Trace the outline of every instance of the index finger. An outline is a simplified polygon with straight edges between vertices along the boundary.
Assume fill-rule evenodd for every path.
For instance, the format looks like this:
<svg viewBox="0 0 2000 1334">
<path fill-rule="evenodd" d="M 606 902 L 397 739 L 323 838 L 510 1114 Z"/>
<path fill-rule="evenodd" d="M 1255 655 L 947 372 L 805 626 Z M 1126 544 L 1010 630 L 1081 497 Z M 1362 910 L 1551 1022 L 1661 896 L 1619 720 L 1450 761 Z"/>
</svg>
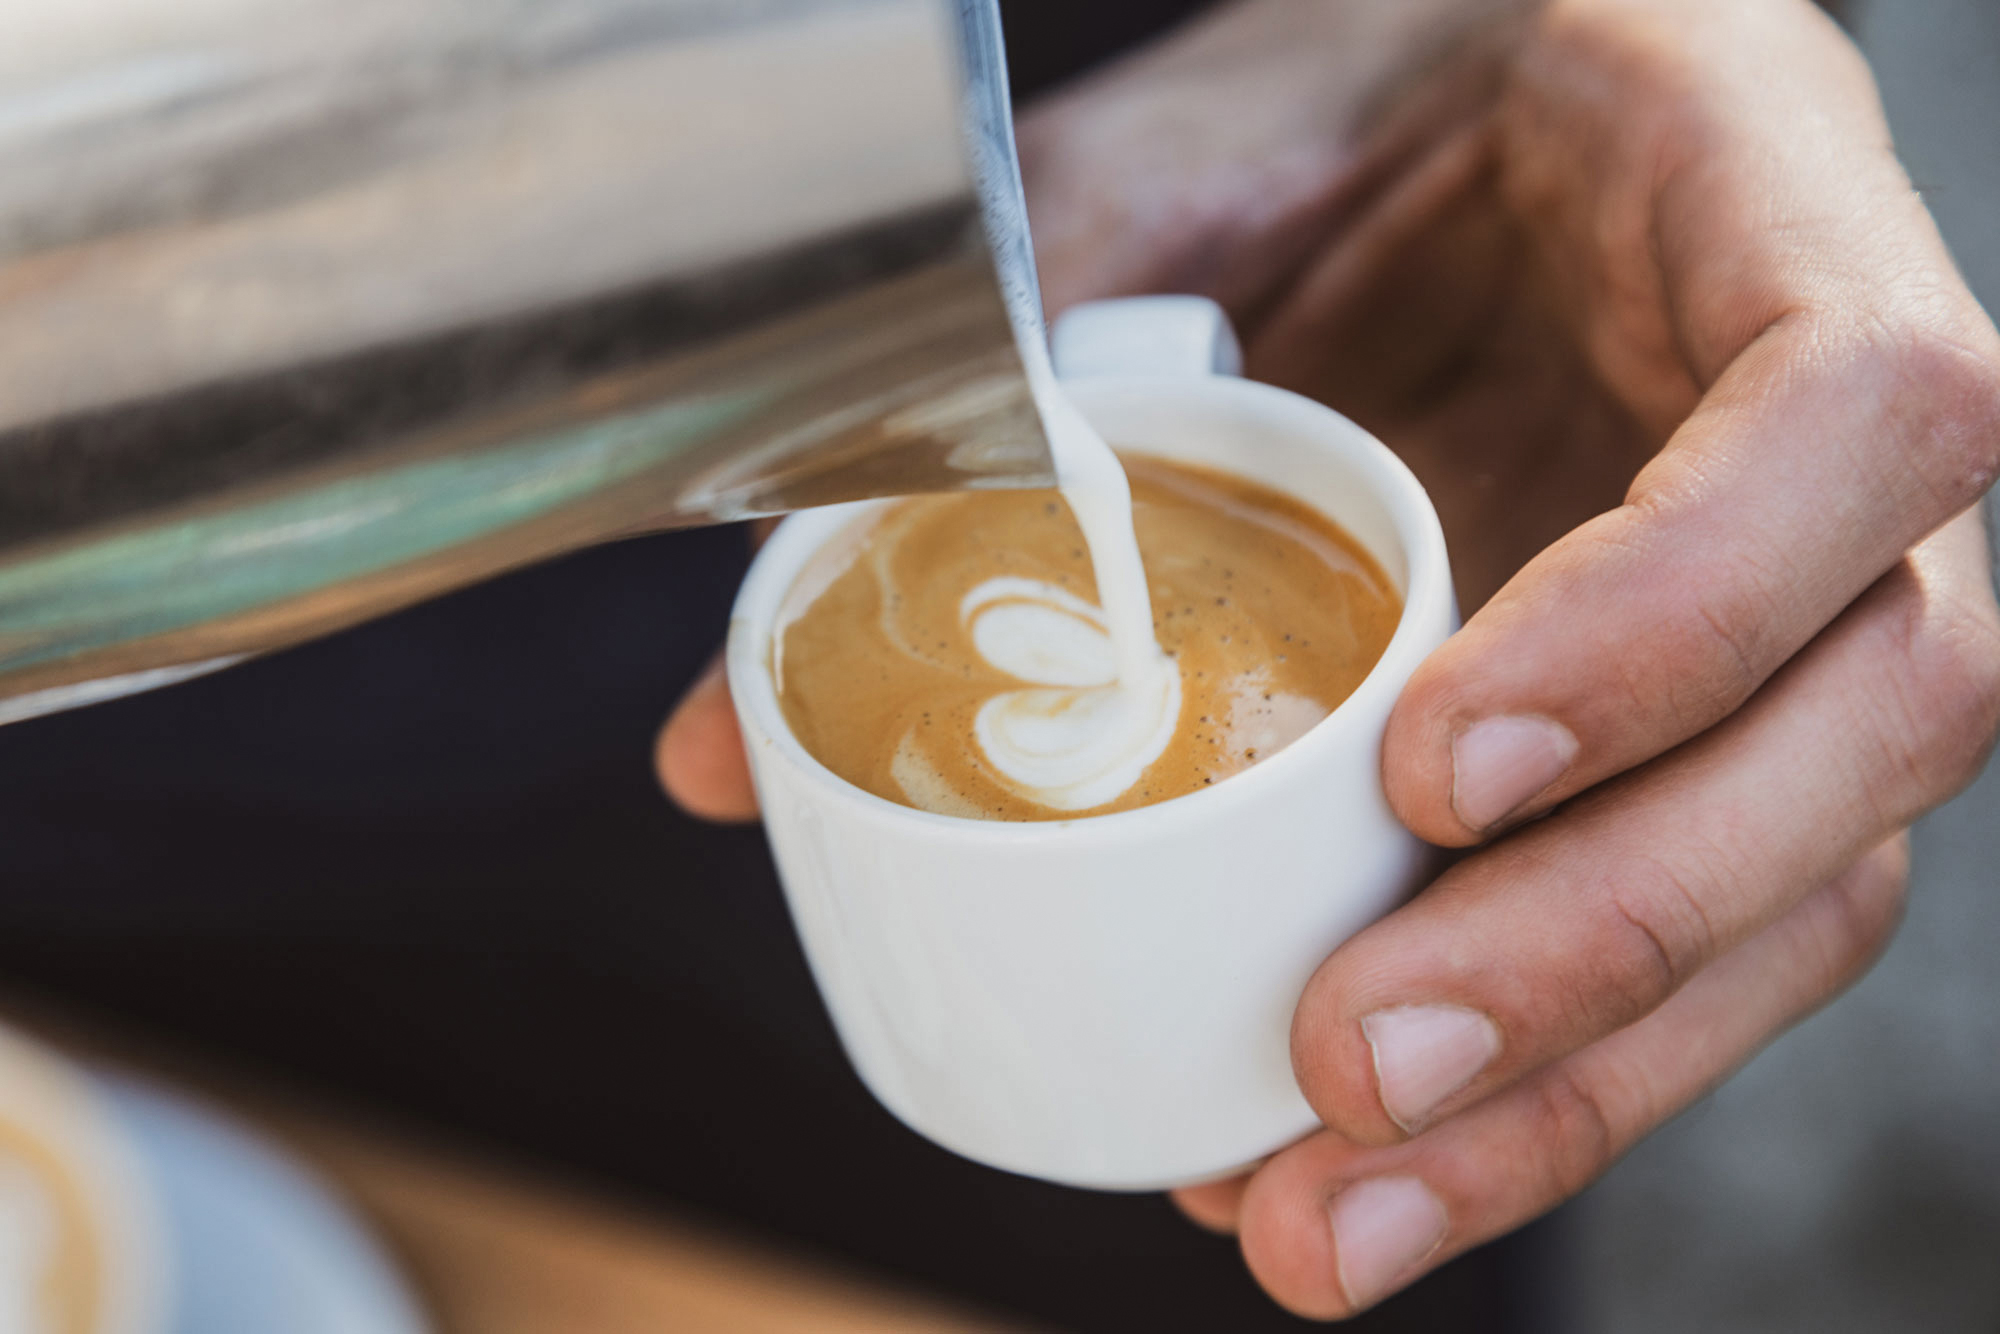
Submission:
<svg viewBox="0 0 2000 1334">
<path fill-rule="evenodd" d="M 1594 289 L 1575 319 L 1609 381 L 1620 374 L 1600 345 L 1616 343 L 1633 304 L 1654 305 L 1700 403 L 1633 483 L 1624 504 L 1565 536 L 1529 563 L 1412 680 L 1388 728 L 1383 779 L 1399 815 L 1430 841 L 1464 846 L 1667 750 L 1725 718 L 1916 543 L 1980 499 L 2000 470 L 2000 338 L 1958 278 L 1930 219 L 1891 155 L 1865 70 L 1844 42 L 1829 36 L 1773 94 L 1729 67 L 1693 95 L 1604 88 L 1591 95 L 1667 104 L 1666 129 L 1632 117 L 1646 173 L 1620 155 L 1602 177 L 1582 172 L 1524 203 L 1550 232 L 1611 253 L 1570 259 L 1587 284 L 1611 285 L 1601 269 L 1623 264 L 1639 293 Z M 1773 129 L 1835 99 L 1842 108 L 1815 138 Z M 1619 119 L 1618 108 L 1562 106 L 1509 113 Z"/>
</svg>

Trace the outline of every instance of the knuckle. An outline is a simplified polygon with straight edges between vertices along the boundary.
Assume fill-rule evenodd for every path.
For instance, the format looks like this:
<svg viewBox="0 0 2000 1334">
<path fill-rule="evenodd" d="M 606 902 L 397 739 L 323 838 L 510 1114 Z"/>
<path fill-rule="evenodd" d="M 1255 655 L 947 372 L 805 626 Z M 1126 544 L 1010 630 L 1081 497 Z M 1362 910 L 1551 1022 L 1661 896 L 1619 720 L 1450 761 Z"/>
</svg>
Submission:
<svg viewBox="0 0 2000 1334">
<path fill-rule="evenodd" d="M 1872 855 L 1829 886 L 1829 909 L 1821 939 L 1822 990 L 1829 993 L 1846 987 L 1867 971 L 1885 950 L 1901 920 L 1907 897 L 1908 879 L 1907 838 L 1899 837 L 1892 845 Z"/>
<path fill-rule="evenodd" d="M 1595 629 L 1597 657 L 1608 666 L 1622 706 L 1634 707 L 1685 735 L 1704 729 L 1740 706 L 1783 660 L 1788 647 L 1779 637 L 1787 620 L 1782 590 L 1796 586 L 1799 577 L 1780 552 L 1743 533 L 1726 545 L 1703 553 L 1675 552 L 1673 580 L 1654 579 L 1646 591 L 1648 615 L 1611 617 Z M 1635 490 L 1616 525 L 1578 532 L 1608 568 L 1650 565 L 1658 558 L 1631 534 L 1663 531 L 1677 525 L 1688 502 L 1678 486 L 1657 474 Z"/>
<path fill-rule="evenodd" d="M 1984 767 L 2000 725 L 2000 628 L 1989 608 L 1963 608 L 1947 598 L 1915 597 L 1897 628 L 1902 683 L 1898 693 L 1900 724 L 1892 730 L 1893 765 L 1907 775 L 1920 808 L 1935 805 L 1968 786 Z"/>
<path fill-rule="evenodd" d="M 1772 628 L 1783 623 L 1774 599 L 1761 591 L 1773 581 L 1760 570 L 1745 568 L 1752 558 L 1747 552 L 1736 552 L 1737 566 L 1729 578 L 1689 580 L 1689 601 L 1684 618 L 1704 665 L 1697 679 L 1706 683 L 1698 700 L 1690 702 L 1704 714 L 1735 708 L 1761 684 L 1771 669 L 1772 651 L 1767 639 Z M 1723 597 L 1709 590 L 1727 590 Z"/>
<path fill-rule="evenodd" d="M 2000 478 L 2000 351 L 1993 348 L 1990 328 L 1968 342 L 1933 329 L 1904 335 L 1891 356 L 1897 386 L 1905 391 L 1914 414 L 1910 463 L 1917 476 L 1936 498 L 1940 521 L 1976 503 Z"/>
<path fill-rule="evenodd" d="M 1528 1114 L 1529 1144 L 1542 1146 L 1542 1189 L 1549 1200 L 1565 1199 L 1578 1193 L 1604 1172 L 1621 1151 L 1622 1137 L 1610 1096 L 1602 1083 L 1570 1065 L 1558 1065 L 1538 1079 Z"/>
<path fill-rule="evenodd" d="M 1591 1007 L 1600 1021 L 1608 1005 L 1626 1022 L 1649 1012 L 1686 983 L 1714 954 L 1718 944 L 1716 926 L 1702 900 L 1700 884 L 1710 879 L 1705 865 L 1720 854 L 1702 854 L 1692 842 L 1678 850 L 1676 856 L 1694 852 L 1693 868 L 1648 858 L 1635 860 L 1624 869 L 1615 888 L 1606 896 L 1601 937 L 1594 951 Z"/>
</svg>

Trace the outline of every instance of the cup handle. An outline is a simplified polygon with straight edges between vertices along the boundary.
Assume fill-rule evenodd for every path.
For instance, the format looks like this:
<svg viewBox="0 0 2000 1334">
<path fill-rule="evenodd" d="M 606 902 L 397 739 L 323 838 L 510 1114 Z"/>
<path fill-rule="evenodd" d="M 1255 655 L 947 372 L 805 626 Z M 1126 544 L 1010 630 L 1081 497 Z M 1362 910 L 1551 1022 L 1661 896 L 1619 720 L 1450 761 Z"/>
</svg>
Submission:
<svg viewBox="0 0 2000 1334">
<path fill-rule="evenodd" d="M 1062 379 L 1101 375 L 1164 375 L 1178 378 L 1242 374 L 1242 351 L 1225 312 L 1211 299 L 1190 295 L 1152 295 L 1096 301 L 1073 306 L 1056 320 L 1050 338 L 1054 368 Z"/>
</svg>

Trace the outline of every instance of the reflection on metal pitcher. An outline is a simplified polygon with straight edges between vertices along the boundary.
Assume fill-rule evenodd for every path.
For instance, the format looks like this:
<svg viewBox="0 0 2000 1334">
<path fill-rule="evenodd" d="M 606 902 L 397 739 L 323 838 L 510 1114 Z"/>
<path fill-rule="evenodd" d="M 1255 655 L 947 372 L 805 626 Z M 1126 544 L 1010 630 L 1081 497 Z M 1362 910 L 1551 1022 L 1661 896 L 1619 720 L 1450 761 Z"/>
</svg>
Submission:
<svg viewBox="0 0 2000 1334">
<path fill-rule="evenodd" d="M 574 0 L 559 7 L 505 0 L 110 0 L 85 7 L 21 0 L 0 11 L 0 722 L 142 688 L 340 627 L 537 559 L 620 535 L 874 495 L 1052 480 L 1017 347 L 1040 331 L 992 0 Z"/>
</svg>

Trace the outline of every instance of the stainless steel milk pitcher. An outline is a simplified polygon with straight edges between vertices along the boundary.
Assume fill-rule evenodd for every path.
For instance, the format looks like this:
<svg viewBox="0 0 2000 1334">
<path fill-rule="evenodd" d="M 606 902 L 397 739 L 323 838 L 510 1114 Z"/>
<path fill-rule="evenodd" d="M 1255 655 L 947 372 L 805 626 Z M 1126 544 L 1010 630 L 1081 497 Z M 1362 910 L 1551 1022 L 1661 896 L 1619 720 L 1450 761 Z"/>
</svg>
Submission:
<svg viewBox="0 0 2000 1334">
<path fill-rule="evenodd" d="M 1053 480 L 1016 339 L 1041 338 L 993 0 L 8 0 L 0 6 L 0 722 L 165 683 L 345 625 L 546 556 L 623 534 L 872 495 Z"/>
</svg>

